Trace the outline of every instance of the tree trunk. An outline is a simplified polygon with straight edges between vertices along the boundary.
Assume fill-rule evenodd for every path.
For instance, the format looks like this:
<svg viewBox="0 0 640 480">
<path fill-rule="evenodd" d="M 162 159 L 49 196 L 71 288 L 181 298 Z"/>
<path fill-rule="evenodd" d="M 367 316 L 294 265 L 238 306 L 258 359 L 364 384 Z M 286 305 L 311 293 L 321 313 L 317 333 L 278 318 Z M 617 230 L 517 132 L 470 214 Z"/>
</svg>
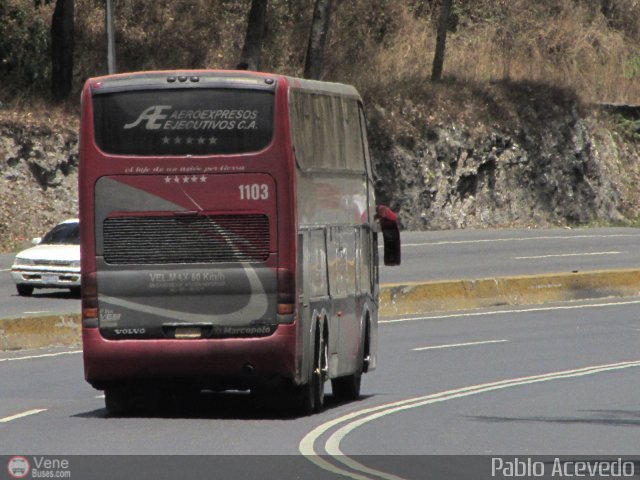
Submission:
<svg viewBox="0 0 640 480">
<path fill-rule="evenodd" d="M 324 54 L 326 39 L 328 34 L 332 4 L 332 0 L 316 0 L 305 62 L 304 77 L 312 79 L 319 79 L 321 75 L 324 63 Z"/>
<path fill-rule="evenodd" d="M 435 82 L 441 80 L 443 69 L 445 54 L 445 50 L 447 31 L 449 24 L 450 15 L 452 8 L 453 0 L 443 0 L 438 20 L 437 31 L 436 45 L 432 69 L 431 80 Z"/>
<path fill-rule="evenodd" d="M 74 35 L 74 0 L 57 0 L 52 18 L 51 32 L 52 83 L 52 93 L 54 97 L 59 100 L 68 97 L 72 89 L 73 65 Z"/>
<path fill-rule="evenodd" d="M 249 15 L 244 45 L 242 51 L 240 60 L 236 68 L 240 70 L 251 70 L 256 71 L 260 70 L 260 62 L 262 46 L 262 42 L 264 37 L 266 22 L 266 13 L 268 0 L 252 0 Z"/>
</svg>

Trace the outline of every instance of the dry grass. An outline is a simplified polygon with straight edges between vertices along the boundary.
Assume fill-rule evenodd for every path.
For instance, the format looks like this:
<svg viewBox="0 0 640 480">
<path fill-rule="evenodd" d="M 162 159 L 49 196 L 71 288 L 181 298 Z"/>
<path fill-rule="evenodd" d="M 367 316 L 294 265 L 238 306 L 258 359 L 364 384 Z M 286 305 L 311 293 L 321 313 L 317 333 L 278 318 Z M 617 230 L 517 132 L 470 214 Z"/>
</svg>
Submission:
<svg viewBox="0 0 640 480">
<path fill-rule="evenodd" d="M 547 85 L 576 92 L 583 101 L 640 104 L 640 0 L 455 0 L 457 29 L 449 33 L 445 66 L 445 81 L 456 88 L 461 84 L 488 85 L 495 81 Z M 349 2 L 336 2 L 328 44 L 324 79 L 354 83 L 366 96 L 380 92 L 404 98 L 424 97 L 443 90 L 432 86 L 429 81 L 435 41 L 434 19 L 437 2 L 429 0 L 353 0 Z M 241 50 L 250 0 L 162 0 L 133 2 L 115 0 L 118 71 L 185 68 L 234 68 Z M 269 3 L 267 36 L 264 43 L 263 70 L 301 75 L 313 5 L 313 0 L 274 0 Z M 76 0 L 76 46 L 73 102 L 86 77 L 105 74 L 104 2 L 94 0 Z M 14 4 L 34 5 L 32 0 L 0 0 Z M 0 100 L 6 102 L 10 96 L 0 84 Z M 20 102 L 21 93 L 14 90 L 10 93 Z M 389 100 L 377 98 L 380 104 Z"/>
<path fill-rule="evenodd" d="M 461 82 L 484 83 L 503 81 L 543 83 L 573 90 L 586 102 L 619 103 L 640 104 L 640 51 L 638 47 L 640 36 L 631 37 L 640 27 L 640 0 L 624 0 L 628 13 L 636 13 L 626 31 L 613 28 L 612 21 L 586 1 L 562 0 L 532 2 L 528 0 L 501 1 L 496 0 L 494 4 L 502 3 L 502 10 L 494 12 L 494 16 L 459 27 L 455 33 L 449 33 L 445 65 L 445 77 Z M 353 69 L 353 62 L 343 62 L 349 55 L 348 49 L 334 51 L 336 68 L 335 76 L 352 76 L 361 89 L 366 90 L 380 82 L 413 85 L 414 89 L 428 82 L 435 44 L 434 23 L 416 15 L 407 7 L 396 8 L 398 29 L 381 43 L 364 45 L 366 54 L 360 56 L 359 68 Z"/>
</svg>

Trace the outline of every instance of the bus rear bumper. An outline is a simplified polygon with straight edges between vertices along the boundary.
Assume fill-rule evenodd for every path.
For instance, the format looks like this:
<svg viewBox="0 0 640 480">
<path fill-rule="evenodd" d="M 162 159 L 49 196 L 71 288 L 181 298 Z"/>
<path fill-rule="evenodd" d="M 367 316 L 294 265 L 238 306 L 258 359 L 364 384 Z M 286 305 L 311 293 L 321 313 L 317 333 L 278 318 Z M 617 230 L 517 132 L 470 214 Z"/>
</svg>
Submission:
<svg viewBox="0 0 640 480">
<path fill-rule="evenodd" d="M 297 374 L 296 347 L 296 325 L 280 325 L 272 335 L 266 337 L 207 339 L 105 340 L 98 328 L 84 328 L 82 334 L 85 378 L 94 388 L 103 389 L 113 385 L 135 382 L 156 381 L 186 383 L 213 389 L 247 388 L 264 383 L 287 379 L 294 380 Z"/>
</svg>

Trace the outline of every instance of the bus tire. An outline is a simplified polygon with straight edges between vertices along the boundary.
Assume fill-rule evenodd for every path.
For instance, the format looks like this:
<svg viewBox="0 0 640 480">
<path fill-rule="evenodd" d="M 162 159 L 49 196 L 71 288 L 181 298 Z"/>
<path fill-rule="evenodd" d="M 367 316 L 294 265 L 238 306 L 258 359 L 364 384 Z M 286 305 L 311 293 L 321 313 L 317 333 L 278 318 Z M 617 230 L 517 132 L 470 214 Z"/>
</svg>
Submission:
<svg viewBox="0 0 640 480">
<path fill-rule="evenodd" d="M 105 389 L 105 405 L 107 412 L 111 415 L 121 415 L 129 412 L 135 407 L 134 402 L 132 402 L 132 392 L 128 389 L 120 387 L 113 387 Z"/>
<path fill-rule="evenodd" d="M 332 389 L 334 398 L 339 401 L 352 401 L 356 400 L 360 397 L 360 393 L 362 373 L 368 370 L 370 358 L 370 331 L 369 318 L 368 315 L 365 321 L 365 329 L 361 343 L 363 362 L 360 370 L 350 375 L 334 378 L 331 381 Z"/>
<path fill-rule="evenodd" d="M 124 415 L 133 413 L 152 412 L 156 412 L 161 408 L 164 397 L 159 389 L 148 386 L 136 386 L 126 385 L 124 386 L 114 386 L 105 389 L 105 404 L 107 411 L 110 415 Z"/>
<path fill-rule="evenodd" d="M 340 401 L 351 401 L 356 400 L 360 397 L 361 373 L 353 374 L 335 378 L 331 380 L 332 389 L 334 398 Z"/>
<path fill-rule="evenodd" d="M 314 349 L 314 359 L 309 381 L 308 383 L 299 387 L 302 414 L 307 415 L 320 411 L 324 408 L 325 392 L 324 386 L 327 377 L 328 365 L 328 346 L 326 333 L 320 333 L 319 328 L 316 332 L 316 339 Z"/>
</svg>

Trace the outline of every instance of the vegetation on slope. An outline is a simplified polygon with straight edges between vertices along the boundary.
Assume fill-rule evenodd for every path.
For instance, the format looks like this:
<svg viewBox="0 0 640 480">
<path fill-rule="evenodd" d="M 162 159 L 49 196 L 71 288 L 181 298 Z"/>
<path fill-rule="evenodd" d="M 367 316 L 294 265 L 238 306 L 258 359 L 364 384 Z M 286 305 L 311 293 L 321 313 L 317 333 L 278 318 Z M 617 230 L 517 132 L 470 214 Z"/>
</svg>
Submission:
<svg viewBox="0 0 640 480">
<path fill-rule="evenodd" d="M 583 100 L 614 103 L 640 103 L 640 0 L 455 0 L 450 24 L 445 65 L 445 78 L 474 82 L 504 80 L 537 82 L 575 90 Z M 410 95 L 428 85 L 434 48 L 438 0 L 356 0 L 348 2 L 334 2 L 323 79 L 354 83 L 365 93 L 382 85 L 397 85 L 396 95 Z M 234 68 L 240 57 L 251 0 L 144 0 L 133 2 L 114 0 L 118 71 L 184 68 Z M 49 32 L 53 4 L 31 0 L 0 0 L 0 97 L 6 104 L 12 95 L 40 94 L 47 90 L 50 75 Z M 313 9 L 313 0 L 269 0 L 262 69 L 301 76 Z M 106 67 L 106 40 L 104 34 L 104 2 L 100 0 L 75 0 L 75 30 L 74 87 L 77 92 L 85 78 L 105 73 Z"/>
<path fill-rule="evenodd" d="M 425 177 L 413 185 L 416 197 L 427 197 L 422 207 L 473 214 L 481 209 L 468 188 L 469 176 L 460 171 L 452 172 L 442 155 L 454 155 L 453 165 L 476 145 L 495 146 L 486 139 L 497 135 L 521 146 L 529 146 L 531 184 L 538 184 L 547 172 L 541 171 L 534 146 L 548 138 L 548 125 L 561 125 L 569 141 L 575 117 L 588 114 L 592 103 L 640 104 L 640 0 L 454 0 L 449 26 L 443 82 L 430 82 L 440 0 L 354 0 L 346 2 L 334 1 L 322 79 L 354 84 L 365 97 L 372 143 L 380 171 L 418 172 Z M 51 95 L 50 26 L 55 2 L 31 0 L 0 0 L 0 156 L 0 205 L 0 243 L 14 245 L 32 234 L 35 227 L 59 219 L 52 216 L 72 214 L 76 204 L 57 205 L 55 184 L 67 188 L 66 171 L 73 172 L 77 156 L 73 149 L 60 163 L 46 162 L 50 149 L 56 152 L 73 143 L 73 131 L 77 130 L 78 94 L 87 77 L 106 74 L 106 40 L 104 32 L 104 0 L 75 0 L 75 41 L 72 95 L 64 102 L 55 102 Z M 241 55 L 251 0 L 113 0 L 115 10 L 117 71 L 189 68 L 235 68 Z M 615 116 L 597 120 L 602 127 L 588 134 L 580 152 L 591 159 L 579 167 L 585 171 L 582 187 L 568 191 L 584 191 L 602 180 L 590 176 L 597 156 L 617 159 L 615 164 L 603 166 L 601 171 L 625 172 L 611 176 L 620 195 L 619 212 L 632 218 L 640 214 L 636 187 L 640 172 L 637 154 L 640 126 L 636 117 Z M 262 70 L 302 76 L 315 0 L 269 0 L 262 56 Z M 423 225 L 406 206 L 414 201 L 394 198 L 393 186 L 379 184 L 379 196 L 399 210 L 404 223 L 416 227 L 479 225 L 487 218 L 477 213 L 477 223 L 458 220 L 438 224 L 428 219 L 442 213 L 425 213 Z M 599 209 L 585 215 L 554 207 L 550 222 L 592 222 Z M 483 191 L 486 158 L 478 158 L 475 199 L 494 184 L 490 180 Z M 463 183 L 451 187 L 461 203 L 447 203 L 446 178 L 450 173 Z M 37 217 L 37 225 L 15 225 L 16 218 Z M 448 147 L 442 143 L 461 128 L 465 131 Z M 571 149 L 566 145 L 554 154 L 554 162 Z M 62 135 L 54 145 L 46 143 L 51 135 Z M 19 211 L 20 205 L 35 202 L 29 211 Z M 29 195 L 28 201 L 15 200 L 21 191 Z M 433 156 L 428 162 L 421 157 L 423 151 Z M 498 202 L 489 209 L 506 208 Z M 50 210 L 51 218 L 40 217 Z M 521 216 L 508 219 L 515 224 Z M 537 222 L 534 215 L 525 222 Z"/>
</svg>

